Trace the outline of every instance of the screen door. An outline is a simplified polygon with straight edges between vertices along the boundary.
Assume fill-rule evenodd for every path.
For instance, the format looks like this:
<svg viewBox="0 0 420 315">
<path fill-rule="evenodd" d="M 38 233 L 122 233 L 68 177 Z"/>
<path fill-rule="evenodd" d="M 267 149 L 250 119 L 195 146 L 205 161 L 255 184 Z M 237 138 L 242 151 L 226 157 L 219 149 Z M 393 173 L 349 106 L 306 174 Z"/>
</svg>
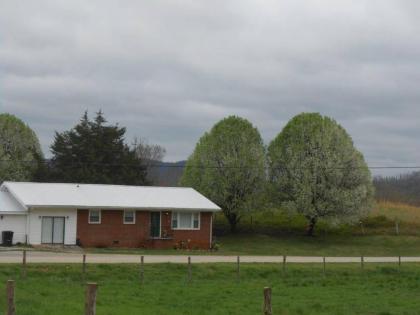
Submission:
<svg viewBox="0 0 420 315">
<path fill-rule="evenodd" d="M 46 244 L 64 244 L 64 235 L 65 217 L 42 217 L 41 243 Z"/>
</svg>

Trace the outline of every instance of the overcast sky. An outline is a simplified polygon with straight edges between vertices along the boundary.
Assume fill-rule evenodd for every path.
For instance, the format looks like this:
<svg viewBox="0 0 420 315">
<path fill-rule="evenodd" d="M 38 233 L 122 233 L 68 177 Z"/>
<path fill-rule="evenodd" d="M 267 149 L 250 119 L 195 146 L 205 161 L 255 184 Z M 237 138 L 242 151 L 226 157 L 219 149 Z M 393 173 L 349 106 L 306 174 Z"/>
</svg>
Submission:
<svg viewBox="0 0 420 315">
<path fill-rule="evenodd" d="M 103 0 L 57 1 L 20 1 L 0 1 L 0 111 L 15 114 L 31 126 L 39 136 L 44 152 L 48 156 L 54 132 L 69 129 L 77 123 L 85 108 L 92 114 L 102 108 L 108 121 L 128 127 L 127 141 L 138 135 L 167 148 L 167 162 L 188 158 L 200 136 L 222 117 L 234 114 L 247 118 L 258 128 L 267 144 L 281 130 L 289 119 L 301 112 L 318 112 L 333 117 L 348 130 L 371 166 L 398 165 L 420 165 L 420 0 L 359 0 L 221 1 L 156 1 L 107 1 Z"/>
</svg>

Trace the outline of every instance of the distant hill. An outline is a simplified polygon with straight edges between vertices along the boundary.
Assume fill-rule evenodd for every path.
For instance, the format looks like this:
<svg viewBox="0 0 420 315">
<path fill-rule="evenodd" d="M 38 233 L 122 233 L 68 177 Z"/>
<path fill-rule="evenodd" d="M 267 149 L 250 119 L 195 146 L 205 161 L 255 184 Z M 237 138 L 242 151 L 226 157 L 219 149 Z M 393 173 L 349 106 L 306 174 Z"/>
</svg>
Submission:
<svg viewBox="0 0 420 315">
<path fill-rule="evenodd" d="M 420 172 L 414 172 L 409 174 L 393 177 L 377 177 L 374 179 L 374 183 L 376 191 L 376 200 L 386 200 L 396 202 L 400 202 L 409 204 L 417 206 L 420 206 Z"/>
<path fill-rule="evenodd" d="M 382 201 L 390 201 L 409 204 L 416 206 L 420 206 L 420 172 L 412 172 L 414 173 L 391 177 L 375 177 L 373 181 L 374 183 L 376 195 L 376 199 Z M 152 185 L 161 186 L 178 186 L 186 163 L 185 159 L 184 161 L 172 162 L 154 162 L 148 173 L 149 180 L 152 182 Z"/>
<path fill-rule="evenodd" d="M 169 162 L 162 162 L 156 161 L 152 163 L 153 166 L 149 168 L 148 173 L 148 178 L 152 183 L 152 185 L 157 186 L 178 186 L 181 177 L 185 166 L 187 161 Z"/>
</svg>

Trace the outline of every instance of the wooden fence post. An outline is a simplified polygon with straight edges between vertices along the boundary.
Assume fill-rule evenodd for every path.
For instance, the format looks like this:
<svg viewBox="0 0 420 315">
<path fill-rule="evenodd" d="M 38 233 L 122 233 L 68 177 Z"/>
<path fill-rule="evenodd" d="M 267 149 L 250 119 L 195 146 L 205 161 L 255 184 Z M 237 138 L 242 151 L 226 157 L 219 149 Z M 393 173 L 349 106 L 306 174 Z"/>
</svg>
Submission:
<svg viewBox="0 0 420 315">
<path fill-rule="evenodd" d="M 269 287 L 265 287 L 263 292 L 264 292 L 263 312 L 263 315 L 272 315 L 272 311 L 271 296 L 271 288 Z"/>
<path fill-rule="evenodd" d="M 237 281 L 240 281 L 240 256 L 237 256 Z"/>
<path fill-rule="evenodd" d="M 364 270 L 364 256 L 361 256 L 361 269 Z"/>
<path fill-rule="evenodd" d="M 27 274 L 26 269 L 26 250 L 23 250 L 22 261 L 22 274 L 23 278 L 26 278 L 26 272 Z"/>
<path fill-rule="evenodd" d="M 86 293 L 85 308 L 85 315 L 96 315 L 96 306 L 97 288 L 97 284 L 95 283 L 87 283 Z"/>
<path fill-rule="evenodd" d="M 323 273 L 325 277 L 326 274 L 326 258 L 324 255 L 323 260 Z"/>
<path fill-rule="evenodd" d="M 401 267 L 401 256 L 398 256 L 398 271 L 400 271 Z"/>
<path fill-rule="evenodd" d="M 283 255 L 283 260 L 282 267 L 283 275 L 285 275 L 286 271 L 286 262 L 287 256 L 285 255 Z"/>
<path fill-rule="evenodd" d="M 8 280 L 6 286 L 7 308 L 6 315 L 15 315 L 16 313 L 15 309 L 14 294 L 14 284 L 15 284 L 14 280 Z"/>
<path fill-rule="evenodd" d="M 141 256 L 140 267 L 140 281 L 142 285 L 144 281 L 144 256 Z"/>
<path fill-rule="evenodd" d="M 83 276 L 85 275 L 86 271 L 86 254 L 83 254 L 82 264 L 82 268 Z"/>
<path fill-rule="evenodd" d="M 191 282 L 192 278 L 191 262 L 191 258 L 192 257 L 188 256 L 188 282 Z"/>
</svg>

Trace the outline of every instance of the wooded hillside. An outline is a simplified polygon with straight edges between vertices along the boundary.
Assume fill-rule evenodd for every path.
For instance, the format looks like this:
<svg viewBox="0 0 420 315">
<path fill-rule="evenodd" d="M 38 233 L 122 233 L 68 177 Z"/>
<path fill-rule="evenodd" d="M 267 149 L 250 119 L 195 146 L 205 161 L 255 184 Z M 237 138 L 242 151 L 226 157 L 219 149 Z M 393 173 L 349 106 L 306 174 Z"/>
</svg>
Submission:
<svg viewBox="0 0 420 315">
<path fill-rule="evenodd" d="M 376 200 L 387 200 L 397 202 L 401 202 L 410 204 L 415 205 L 420 205 L 420 171 L 415 172 L 394 177 L 377 177 L 374 179 L 374 183 L 376 190 Z"/>
</svg>

